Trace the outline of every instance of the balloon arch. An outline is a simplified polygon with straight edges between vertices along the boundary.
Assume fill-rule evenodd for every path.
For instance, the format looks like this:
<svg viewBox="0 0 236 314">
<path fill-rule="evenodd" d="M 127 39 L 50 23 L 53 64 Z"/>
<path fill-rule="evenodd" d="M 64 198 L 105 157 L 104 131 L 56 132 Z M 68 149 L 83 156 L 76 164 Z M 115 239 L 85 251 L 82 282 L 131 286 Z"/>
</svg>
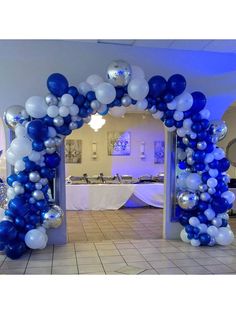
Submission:
<svg viewBox="0 0 236 314">
<path fill-rule="evenodd" d="M 56 73 L 50 75 L 47 81 L 47 86 L 50 93 L 46 97 L 32 96 L 26 101 L 25 106 L 13 106 L 8 108 L 4 115 L 4 120 L 8 127 L 15 131 L 15 135 L 6 154 L 7 161 L 12 167 L 12 173 L 7 179 L 8 186 L 7 195 L 8 203 L 3 219 L 0 223 L 0 248 L 9 258 L 17 259 L 29 249 L 44 249 L 47 244 L 47 229 L 59 227 L 63 218 L 63 210 L 57 205 L 50 202 L 49 193 L 49 180 L 55 178 L 55 170 L 61 161 L 57 149 L 63 143 L 63 138 L 90 121 L 92 114 L 105 115 L 109 113 L 114 116 L 120 116 L 124 114 L 127 106 L 133 106 L 138 110 L 148 110 L 154 118 L 162 120 L 168 131 L 176 131 L 177 137 L 178 172 L 177 179 L 177 208 L 180 213 L 179 221 L 184 227 L 180 234 L 182 240 L 196 246 L 228 245 L 233 241 L 234 235 L 228 223 L 229 218 L 227 211 L 231 208 L 235 198 L 234 194 L 228 190 L 229 177 L 226 173 L 230 165 L 229 161 L 225 158 L 225 152 L 215 144 L 227 134 L 227 127 L 223 121 L 209 121 L 210 114 L 209 110 L 205 109 L 206 99 L 205 95 L 198 91 L 191 93 L 185 92 L 186 80 L 181 74 L 174 74 L 166 81 L 163 77 L 158 75 L 154 76 L 147 81 L 143 71 L 140 67 L 119 60 L 111 63 L 107 70 L 106 81 L 96 74 L 90 75 L 87 80 L 79 84 L 77 88 L 69 85 L 67 80 L 62 74 Z"/>
</svg>

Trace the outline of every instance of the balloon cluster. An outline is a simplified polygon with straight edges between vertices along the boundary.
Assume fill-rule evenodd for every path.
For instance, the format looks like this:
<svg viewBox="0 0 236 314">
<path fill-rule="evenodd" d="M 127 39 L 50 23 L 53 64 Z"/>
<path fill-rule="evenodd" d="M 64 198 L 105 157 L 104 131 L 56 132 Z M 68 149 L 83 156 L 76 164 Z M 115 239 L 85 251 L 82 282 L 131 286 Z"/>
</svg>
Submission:
<svg viewBox="0 0 236 314">
<path fill-rule="evenodd" d="M 227 185 L 229 178 L 225 172 L 229 167 L 229 162 L 225 157 L 224 151 L 216 145 L 217 141 L 223 138 L 227 132 L 227 128 L 224 122 L 212 121 L 208 120 L 210 113 L 204 108 L 206 104 L 206 97 L 200 92 L 189 93 L 185 91 L 186 81 L 182 75 L 178 74 L 172 75 L 167 81 L 161 76 L 155 75 L 148 82 L 141 68 L 118 59 L 109 65 L 106 75 L 106 81 L 96 74 L 91 75 L 77 87 L 69 85 L 68 81 L 62 74 L 56 73 L 50 75 L 47 81 L 47 86 L 50 93 L 44 97 L 34 96 L 29 98 L 25 103 L 25 107 L 15 106 L 8 108 L 4 115 L 5 123 L 15 132 L 15 136 L 6 154 L 8 163 L 13 166 L 14 172 L 6 179 L 9 186 L 7 191 L 8 205 L 0 225 L 0 249 L 4 250 L 7 256 L 14 259 L 20 257 L 28 248 L 35 249 L 43 249 L 47 244 L 47 229 L 60 227 L 63 216 L 63 210 L 57 205 L 50 203 L 49 192 L 49 181 L 56 177 L 55 170 L 60 163 L 60 157 L 57 150 L 62 143 L 64 138 L 74 130 L 82 127 L 84 123 L 90 123 L 91 115 L 96 114 L 104 115 L 108 113 L 115 117 L 123 116 L 130 105 L 139 110 L 148 110 L 155 119 L 161 119 L 168 131 L 176 131 L 178 136 L 178 155 L 179 165 L 177 205 L 181 212 L 179 221 L 185 227 L 181 233 L 181 239 L 194 245 L 213 245 L 217 243 L 222 245 L 229 244 L 233 238 L 233 234 L 229 227 L 227 211 L 231 206 L 235 195 L 228 190 Z"/>
</svg>

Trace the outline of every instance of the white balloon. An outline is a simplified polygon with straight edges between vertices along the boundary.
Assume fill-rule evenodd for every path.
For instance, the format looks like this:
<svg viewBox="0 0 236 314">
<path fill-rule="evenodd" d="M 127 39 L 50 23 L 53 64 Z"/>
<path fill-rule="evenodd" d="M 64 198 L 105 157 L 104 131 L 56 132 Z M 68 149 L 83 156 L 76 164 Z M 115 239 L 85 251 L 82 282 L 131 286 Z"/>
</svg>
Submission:
<svg viewBox="0 0 236 314">
<path fill-rule="evenodd" d="M 14 165 L 17 160 L 18 157 L 17 156 L 11 149 L 12 148 L 8 148 L 7 152 L 6 153 L 6 159 L 9 164 Z"/>
<path fill-rule="evenodd" d="M 211 153 L 207 153 L 205 159 L 204 158 L 204 163 L 208 164 L 209 163 L 213 161 L 214 159 L 214 155 Z"/>
<path fill-rule="evenodd" d="M 216 241 L 217 244 L 225 246 L 225 245 L 229 245 L 233 242 L 234 238 L 234 236 L 233 231 L 226 227 L 220 227 L 219 230 L 218 235 L 215 237 Z"/>
<path fill-rule="evenodd" d="M 59 114 L 61 117 L 65 117 L 69 115 L 70 111 L 68 107 L 66 106 L 62 106 L 60 107 L 59 108 Z"/>
<path fill-rule="evenodd" d="M 121 106 L 119 107 L 114 107 L 109 109 L 109 114 L 114 117 L 120 117 L 124 116 L 124 115 L 126 112 L 126 107 Z"/>
<path fill-rule="evenodd" d="M 159 111 L 158 111 L 154 114 L 152 114 L 152 117 L 155 119 L 161 119 L 163 117 L 164 113 L 165 112 Z"/>
<path fill-rule="evenodd" d="M 43 98 L 39 96 L 32 96 L 26 101 L 25 106 L 26 111 L 31 117 L 36 118 L 41 118 L 45 116 L 46 116 L 48 106 L 44 98 Z"/>
<path fill-rule="evenodd" d="M 184 120 L 183 123 L 183 127 L 188 130 L 190 130 L 193 123 L 191 119 L 189 118 L 188 118 Z"/>
<path fill-rule="evenodd" d="M 187 234 L 185 230 L 186 229 L 182 229 L 182 231 L 180 233 L 180 237 L 182 241 L 186 243 L 190 243 L 190 241 L 187 236 Z"/>
<path fill-rule="evenodd" d="M 214 178 L 218 176 L 219 172 L 217 169 L 210 169 L 209 171 L 209 175 Z"/>
<path fill-rule="evenodd" d="M 86 96 L 87 93 L 92 90 L 92 86 L 86 82 L 81 82 L 78 86 L 78 92 L 84 96 Z"/>
<path fill-rule="evenodd" d="M 188 177 L 186 179 L 186 184 L 187 188 L 191 191 L 196 191 L 201 183 L 202 183 L 201 176 L 199 174 L 195 173 L 190 173 Z"/>
<path fill-rule="evenodd" d="M 174 126 L 170 127 L 166 127 L 165 125 L 165 129 L 166 128 L 168 132 L 172 132 L 176 130 L 176 127 Z"/>
<path fill-rule="evenodd" d="M 206 224 L 200 223 L 197 227 L 199 228 L 200 232 L 199 231 L 200 235 L 202 233 L 206 233 L 207 232 L 207 228 L 208 228 Z"/>
<path fill-rule="evenodd" d="M 214 210 L 213 210 L 210 208 L 209 208 L 205 210 L 204 213 L 208 220 L 210 221 L 215 217 L 215 213 Z"/>
<path fill-rule="evenodd" d="M 40 160 L 41 156 L 41 154 L 40 153 L 36 151 L 32 151 L 32 152 L 29 156 L 29 160 L 32 160 L 30 161 L 36 162 Z"/>
<path fill-rule="evenodd" d="M 149 90 L 149 86 L 146 80 L 141 78 L 135 78 L 137 79 L 132 79 L 128 85 L 128 93 L 131 98 L 135 100 L 143 100 L 148 94 Z"/>
<path fill-rule="evenodd" d="M 199 219 L 196 217 L 191 217 L 189 220 L 189 224 L 194 227 L 197 227 L 200 223 Z"/>
<path fill-rule="evenodd" d="M 77 105 L 73 104 L 69 107 L 69 110 L 70 114 L 74 116 L 77 115 L 79 111 L 79 107 Z"/>
<path fill-rule="evenodd" d="M 59 110 L 58 106 L 54 105 L 50 106 L 49 106 L 47 110 L 47 115 L 52 118 L 56 118 L 54 117 L 58 116 L 59 112 Z"/>
<path fill-rule="evenodd" d="M 46 230 L 43 226 L 39 226 L 38 228 L 37 226 L 37 230 L 38 230 L 43 233 L 46 234 Z"/>
<path fill-rule="evenodd" d="M 73 97 L 69 94 L 65 94 L 61 97 L 60 102 L 62 106 L 64 106 L 68 106 L 68 107 L 72 105 L 74 101 Z"/>
<path fill-rule="evenodd" d="M 191 94 L 186 92 L 183 92 L 183 93 L 175 98 L 175 99 L 177 103 L 176 109 L 180 111 L 185 111 L 189 110 L 192 106 L 193 102 L 193 98 Z"/>
<path fill-rule="evenodd" d="M 173 100 L 169 103 L 167 103 L 167 108 L 170 110 L 175 110 L 177 106 L 177 103 L 175 99 Z"/>
<path fill-rule="evenodd" d="M 25 242 L 28 247 L 32 249 L 42 249 L 40 248 L 45 247 L 46 238 L 44 233 L 36 229 L 31 229 L 33 230 L 28 231 L 25 236 Z"/>
<path fill-rule="evenodd" d="M 136 105 L 135 105 L 138 111 L 142 111 L 147 109 L 148 105 L 148 101 L 145 99 L 137 101 Z"/>
<path fill-rule="evenodd" d="M 207 183 L 208 187 L 213 188 L 215 188 L 216 187 L 218 183 L 217 179 L 213 178 L 209 178 L 207 181 Z"/>
<path fill-rule="evenodd" d="M 15 133 L 16 137 L 22 137 L 27 136 L 27 131 L 25 127 L 20 124 L 18 124 L 15 129 Z"/>
<path fill-rule="evenodd" d="M 96 111 L 101 114 L 103 114 L 106 110 L 107 112 L 107 105 L 105 104 L 101 104 L 98 110 Z"/>
<path fill-rule="evenodd" d="M 88 77 L 86 80 L 86 81 L 93 89 L 97 87 L 96 86 L 103 82 L 103 78 L 101 76 L 94 74 L 93 74 L 89 76 Z"/>
<path fill-rule="evenodd" d="M 187 134 L 187 130 L 185 128 L 181 127 L 182 128 L 177 129 L 177 134 L 179 137 L 183 137 Z"/>
<path fill-rule="evenodd" d="M 8 201 L 9 201 L 14 198 L 15 198 L 16 194 L 14 190 L 14 188 L 10 187 L 8 187 L 7 191 L 7 195 Z"/>
<path fill-rule="evenodd" d="M 221 197 L 225 198 L 228 202 L 228 203 L 232 204 L 230 203 L 234 203 L 235 199 L 235 194 L 231 191 L 226 191 L 222 193 L 221 196 Z"/>
<path fill-rule="evenodd" d="M 109 104 L 114 101 L 114 100 L 116 96 L 116 91 L 113 85 L 109 83 L 105 82 L 98 84 L 97 87 L 95 89 L 95 93 L 97 100 L 103 104 Z"/>
<path fill-rule="evenodd" d="M 180 121 L 183 120 L 184 116 L 184 113 L 181 111 L 176 110 L 173 116 L 173 117 L 176 121 Z"/>
<path fill-rule="evenodd" d="M 50 126 L 48 128 L 48 136 L 52 138 L 56 137 L 57 133 L 54 127 Z"/>
<path fill-rule="evenodd" d="M 32 151 L 32 143 L 28 138 L 24 137 L 16 137 L 11 143 L 10 148 L 12 152 L 17 156 L 19 160 L 19 157 L 29 156 Z"/>
<path fill-rule="evenodd" d="M 199 244 L 201 244 L 199 240 L 195 239 L 192 239 L 191 242 L 190 242 L 192 246 L 197 247 L 201 245 Z"/>
<path fill-rule="evenodd" d="M 225 152 L 222 148 L 218 147 L 216 147 L 213 152 L 214 156 L 214 157 L 216 160 L 220 160 L 224 158 L 225 156 Z"/>
<path fill-rule="evenodd" d="M 17 160 L 15 163 L 14 168 L 15 166 L 15 171 L 17 172 L 25 170 L 25 164 L 23 160 Z"/>
<path fill-rule="evenodd" d="M 222 219 L 218 217 L 214 217 L 216 218 L 213 218 L 211 222 L 212 224 L 213 225 L 217 227 L 217 228 L 221 226 L 222 224 Z"/>
<path fill-rule="evenodd" d="M 216 227 L 214 226 L 210 226 L 207 228 L 207 232 L 210 236 L 215 237 L 218 235 L 219 231 L 220 230 Z"/>
<path fill-rule="evenodd" d="M 208 119 L 210 116 L 210 111 L 208 109 L 204 109 L 199 112 L 201 115 L 202 119 Z"/>
<path fill-rule="evenodd" d="M 145 78 L 145 74 L 142 68 L 136 65 L 131 65 L 131 75 L 132 79 L 141 78 L 145 79 L 143 78 Z"/>
</svg>

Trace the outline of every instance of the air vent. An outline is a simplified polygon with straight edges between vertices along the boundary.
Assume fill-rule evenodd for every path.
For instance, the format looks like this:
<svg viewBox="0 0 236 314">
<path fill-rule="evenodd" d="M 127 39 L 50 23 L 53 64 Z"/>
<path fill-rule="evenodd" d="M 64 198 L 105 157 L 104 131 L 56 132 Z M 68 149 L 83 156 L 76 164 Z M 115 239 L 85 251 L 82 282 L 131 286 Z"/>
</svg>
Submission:
<svg viewBox="0 0 236 314">
<path fill-rule="evenodd" d="M 97 40 L 97 43 L 104 44 L 118 45 L 129 46 L 133 46 L 135 42 L 135 40 Z"/>
</svg>

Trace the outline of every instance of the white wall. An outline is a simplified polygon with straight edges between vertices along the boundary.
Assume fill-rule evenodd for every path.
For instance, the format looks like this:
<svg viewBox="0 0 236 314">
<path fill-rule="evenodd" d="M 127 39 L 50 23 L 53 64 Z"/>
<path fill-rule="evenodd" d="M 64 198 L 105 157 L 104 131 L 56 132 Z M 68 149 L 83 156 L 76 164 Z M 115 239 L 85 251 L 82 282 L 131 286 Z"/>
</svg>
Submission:
<svg viewBox="0 0 236 314">
<path fill-rule="evenodd" d="M 147 174 L 152 175 L 156 175 L 160 172 L 164 171 L 164 164 L 154 164 L 154 140 L 164 140 L 164 128 L 161 121 L 156 120 L 149 115 L 145 115 L 145 119 L 142 118 L 142 114 L 128 114 L 123 118 L 114 118 L 109 115 L 105 116 L 106 124 L 97 132 L 91 129 L 89 125 L 84 125 L 81 129 L 75 130 L 72 133 L 67 139 L 82 139 L 82 164 L 66 164 L 66 175 L 83 175 L 83 173 L 88 173 L 88 175 L 96 175 L 102 172 L 106 175 L 125 174 L 129 174 L 135 177 Z M 107 131 L 129 131 L 131 134 L 131 152 L 130 156 L 108 156 L 107 149 Z M 92 143 L 94 140 L 97 144 L 97 159 L 93 160 L 92 157 Z M 140 159 L 140 146 L 141 142 L 145 142 L 145 159 Z"/>
</svg>

